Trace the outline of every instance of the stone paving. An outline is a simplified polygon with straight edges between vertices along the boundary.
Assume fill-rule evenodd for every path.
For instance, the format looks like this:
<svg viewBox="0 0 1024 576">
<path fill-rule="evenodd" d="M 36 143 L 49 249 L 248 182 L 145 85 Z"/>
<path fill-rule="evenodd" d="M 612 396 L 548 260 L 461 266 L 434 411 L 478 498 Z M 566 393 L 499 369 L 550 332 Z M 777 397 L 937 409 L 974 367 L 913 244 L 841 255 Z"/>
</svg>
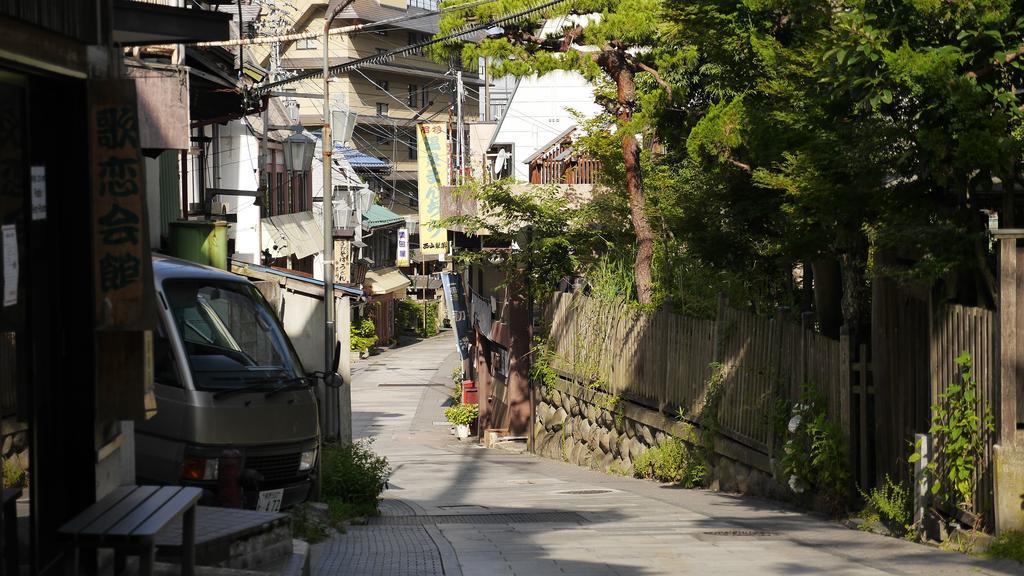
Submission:
<svg viewBox="0 0 1024 576">
<path fill-rule="evenodd" d="M 637 576 L 688 574 L 743 575 L 782 574 L 893 575 L 1023 574 L 1020 564 L 984 562 L 967 556 L 848 529 L 825 519 L 775 502 L 698 490 L 685 490 L 640 480 L 610 476 L 527 454 L 514 454 L 458 442 L 443 424 L 442 409 L 455 360 L 453 339 L 448 334 L 359 362 L 354 369 L 353 406 L 355 435 L 374 439 L 374 449 L 388 457 L 394 469 L 390 490 L 386 493 L 381 517 L 313 548 L 313 575 L 356 574 L 415 574 L 544 576 L 558 574 Z"/>
</svg>

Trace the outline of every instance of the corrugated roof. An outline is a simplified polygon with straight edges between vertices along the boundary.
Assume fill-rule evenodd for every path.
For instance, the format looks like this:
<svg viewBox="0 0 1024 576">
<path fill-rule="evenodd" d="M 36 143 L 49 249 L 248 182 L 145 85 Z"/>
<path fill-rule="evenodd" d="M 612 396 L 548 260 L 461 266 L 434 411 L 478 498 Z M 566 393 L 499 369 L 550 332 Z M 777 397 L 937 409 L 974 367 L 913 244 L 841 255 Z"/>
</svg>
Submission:
<svg viewBox="0 0 1024 576">
<path fill-rule="evenodd" d="M 395 7 L 383 6 L 376 0 L 355 0 L 339 13 L 338 19 L 356 19 L 368 22 L 374 22 L 414 13 L 422 13 L 422 10 L 405 10 Z M 439 33 L 439 14 L 435 13 L 428 16 L 411 20 L 394 22 L 388 26 L 402 28 L 433 34 Z"/>
<path fill-rule="evenodd" d="M 310 211 L 298 213 L 278 215 L 262 219 L 264 242 L 273 257 L 283 257 L 293 254 L 299 259 L 323 251 L 323 234 L 320 225 Z"/>
<path fill-rule="evenodd" d="M 386 169 L 390 167 L 389 163 L 383 160 L 348 147 L 336 145 L 333 152 L 342 154 L 351 166 L 355 169 Z"/>
<path fill-rule="evenodd" d="M 362 223 L 365 228 L 373 228 L 405 222 L 405 218 L 380 205 L 372 204 L 368 210 L 362 213 Z"/>
</svg>

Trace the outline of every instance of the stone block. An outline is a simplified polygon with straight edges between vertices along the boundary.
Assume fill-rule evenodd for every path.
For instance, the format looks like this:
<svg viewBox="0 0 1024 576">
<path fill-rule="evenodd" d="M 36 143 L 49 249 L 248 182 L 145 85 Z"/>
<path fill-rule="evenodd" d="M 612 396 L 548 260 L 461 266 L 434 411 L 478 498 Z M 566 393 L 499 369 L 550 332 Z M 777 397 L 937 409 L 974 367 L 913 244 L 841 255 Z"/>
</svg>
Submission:
<svg viewBox="0 0 1024 576">
<path fill-rule="evenodd" d="M 595 425 L 591 427 L 591 428 L 587 438 L 587 443 L 595 449 L 599 446 L 600 440 L 604 434 L 604 430 L 599 426 Z"/>
<path fill-rule="evenodd" d="M 1024 529 L 1024 447 L 1006 446 L 994 446 L 993 456 L 995 512 L 995 525 L 997 534 L 1010 530 L 1019 530 Z"/>
<path fill-rule="evenodd" d="M 608 450 L 606 451 L 612 454 L 617 457 L 618 456 L 617 449 L 618 442 L 620 437 L 619 433 L 614 430 L 611 430 L 606 434 L 607 438 Z"/>
<path fill-rule="evenodd" d="M 555 389 L 552 389 L 550 397 L 550 402 L 553 407 L 560 406 L 561 402 L 562 396 L 561 392 Z"/>
<path fill-rule="evenodd" d="M 615 457 L 611 454 L 606 453 L 602 457 L 600 463 L 600 468 L 603 472 L 608 473 L 616 461 Z"/>
<path fill-rule="evenodd" d="M 656 445 L 655 436 L 651 427 L 643 424 L 639 424 L 641 427 L 640 432 L 640 436 L 645 444 L 649 447 Z"/>
<path fill-rule="evenodd" d="M 3 438 L 2 449 L 0 452 L 0 456 L 7 457 L 13 450 L 14 439 L 13 435 L 8 435 Z"/>
<path fill-rule="evenodd" d="M 630 439 L 629 453 L 631 460 L 635 461 L 642 455 L 646 448 L 637 438 Z"/>
<path fill-rule="evenodd" d="M 664 432 L 659 430 L 655 430 L 655 434 L 654 436 L 656 445 L 662 445 L 668 440 L 668 436 Z"/>
<path fill-rule="evenodd" d="M 568 416 L 562 408 L 559 408 L 552 413 L 551 413 L 545 421 L 545 428 L 551 431 L 560 431 L 564 423 Z"/>
</svg>

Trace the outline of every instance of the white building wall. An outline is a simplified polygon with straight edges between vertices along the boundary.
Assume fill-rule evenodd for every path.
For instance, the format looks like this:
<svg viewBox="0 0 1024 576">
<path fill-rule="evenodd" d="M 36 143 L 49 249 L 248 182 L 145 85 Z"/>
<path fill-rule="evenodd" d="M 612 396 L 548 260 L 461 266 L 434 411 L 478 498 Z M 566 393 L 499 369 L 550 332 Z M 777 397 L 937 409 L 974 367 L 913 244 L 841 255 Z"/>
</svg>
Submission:
<svg viewBox="0 0 1024 576">
<path fill-rule="evenodd" d="M 580 73 L 565 71 L 554 71 L 541 77 L 523 78 L 516 89 L 493 140 L 493 144 L 514 144 L 513 163 L 515 179 L 522 181 L 529 181 L 528 167 L 523 161 L 563 132 L 577 124 L 570 110 L 580 112 L 586 117 L 596 116 L 602 109 L 594 101 L 593 89 Z"/>
</svg>

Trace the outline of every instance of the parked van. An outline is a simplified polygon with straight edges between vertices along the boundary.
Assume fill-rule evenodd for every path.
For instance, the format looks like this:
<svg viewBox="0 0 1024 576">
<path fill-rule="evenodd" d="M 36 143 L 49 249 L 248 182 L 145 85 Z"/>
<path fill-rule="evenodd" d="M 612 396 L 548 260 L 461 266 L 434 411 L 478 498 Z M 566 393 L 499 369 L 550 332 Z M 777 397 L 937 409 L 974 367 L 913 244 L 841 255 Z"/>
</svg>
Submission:
<svg viewBox="0 0 1024 576">
<path fill-rule="evenodd" d="M 244 507 L 275 511 L 304 501 L 308 495 L 316 462 L 320 431 L 313 379 L 306 374 L 278 318 L 254 285 L 241 276 L 177 259 L 154 256 L 153 264 L 160 323 L 154 337 L 154 384 L 158 411 L 154 418 L 136 425 L 136 472 L 140 482 L 199 486 L 204 489 L 203 504 L 238 504 L 239 494 Z"/>
</svg>

